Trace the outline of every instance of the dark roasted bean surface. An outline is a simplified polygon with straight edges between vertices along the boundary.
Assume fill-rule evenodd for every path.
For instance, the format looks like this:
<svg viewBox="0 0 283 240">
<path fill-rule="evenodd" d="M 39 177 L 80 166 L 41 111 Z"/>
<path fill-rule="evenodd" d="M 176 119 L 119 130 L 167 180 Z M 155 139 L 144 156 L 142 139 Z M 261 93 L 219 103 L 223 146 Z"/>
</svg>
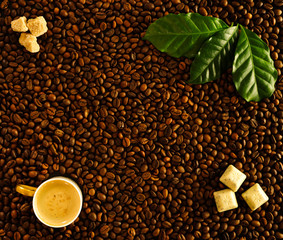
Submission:
<svg viewBox="0 0 283 240">
<path fill-rule="evenodd" d="M 30 240 L 39 239 L 118 239 L 142 240 L 243 239 L 277 240 L 283 238 L 282 193 L 283 183 L 282 166 L 283 106 L 283 79 L 281 74 L 283 65 L 283 33 L 282 0 L 252 1 L 202 0 L 120 0 L 2 0 L 0 4 L 0 233 L 0 239 Z M 279 76 L 273 96 L 258 103 L 247 103 L 236 93 L 229 71 L 217 82 L 201 85 L 188 85 L 190 60 L 184 58 L 174 59 L 158 51 L 148 42 L 142 40 L 147 27 L 155 20 L 169 13 L 189 12 L 189 11 L 221 18 L 229 24 L 233 22 L 243 24 L 255 32 L 269 45 Z M 59 230 L 46 227 L 37 220 L 32 210 L 32 198 L 24 197 L 15 192 L 16 184 L 21 183 L 36 186 L 53 175 L 65 175 L 77 181 L 83 191 L 84 197 L 83 210 L 75 223 Z M 220 176 L 229 164 L 233 164 L 247 175 L 247 179 L 237 193 L 239 208 L 222 213 L 217 212 L 212 193 L 225 187 L 218 181 Z M 23 15 L 28 18 L 43 15 L 48 23 L 49 31 L 37 40 L 42 48 L 38 54 L 29 54 L 18 42 L 19 34 L 11 31 L 10 23 L 15 17 Z M 271 199 L 253 213 L 239 195 L 255 182 L 259 183 Z"/>
</svg>

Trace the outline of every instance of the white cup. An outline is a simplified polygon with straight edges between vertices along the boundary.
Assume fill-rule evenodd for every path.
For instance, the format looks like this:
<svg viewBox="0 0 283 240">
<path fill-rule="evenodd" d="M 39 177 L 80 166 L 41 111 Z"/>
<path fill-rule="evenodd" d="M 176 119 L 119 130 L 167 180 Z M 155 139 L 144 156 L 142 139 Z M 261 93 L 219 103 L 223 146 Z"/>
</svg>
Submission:
<svg viewBox="0 0 283 240">
<path fill-rule="evenodd" d="M 18 192 L 26 196 L 33 196 L 33 200 L 32 205 L 33 203 L 33 209 L 36 216 L 41 222 L 50 227 L 57 228 L 65 227 L 66 226 L 70 224 L 76 220 L 80 213 L 82 208 L 83 198 L 81 190 L 77 184 L 72 180 L 68 178 L 61 176 L 57 176 L 59 177 L 54 177 L 49 179 L 45 181 L 40 185 L 36 188 L 25 185 L 17 185 L 16 190 Z M 43 194 L 41 193 L 40 193 L 43 187 L 44 187 L 50 182 L 55 180 L 56 181 L 60 181 L 65 182 L 68 186 L 72 185 L 72 186 L 77 192 L 80 200 L 79 207 L 77 207 L 76 211 L 73 215 L 73 217 L 59 224 L 53 224 L 49 222 L 46 222 L 46 220 L 42 218 L 42 214 L 40 212 L 43 210 L 38 209 L 38 197 Z"/>
</svg>

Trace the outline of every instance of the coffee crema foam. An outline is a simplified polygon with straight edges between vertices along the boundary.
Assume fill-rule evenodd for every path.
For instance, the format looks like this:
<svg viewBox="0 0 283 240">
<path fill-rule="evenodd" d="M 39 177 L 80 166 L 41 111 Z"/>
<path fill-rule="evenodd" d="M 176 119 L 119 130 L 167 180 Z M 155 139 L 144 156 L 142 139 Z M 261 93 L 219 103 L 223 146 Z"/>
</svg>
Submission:
<svg viewBox="0 0 283 240">
<path fill-rule="evenodd" d="M 37 192 L 35 205 L 37 209 L 38 216 L 41 220 L 47 224 L 55 226 L 59 226 L 68 223 L 74 219 L 80 210 L 81 199 L 79 194 L 75 187 L 71 184 L 63 180 L 58 179 L 46 183 Z"/>
</svg>

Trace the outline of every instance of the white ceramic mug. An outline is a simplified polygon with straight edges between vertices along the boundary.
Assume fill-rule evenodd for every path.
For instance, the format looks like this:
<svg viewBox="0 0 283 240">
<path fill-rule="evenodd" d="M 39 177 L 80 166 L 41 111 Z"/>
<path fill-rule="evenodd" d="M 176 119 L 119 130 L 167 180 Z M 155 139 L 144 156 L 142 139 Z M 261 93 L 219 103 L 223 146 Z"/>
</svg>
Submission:
<svg viewBox="0 0 283 240">
<path fill-rule="evenodd" d="M 25 185 L 20 184 L 16 186 L 16 191 L 26 196 L 33 196 L 33 209 L 36 216 L 41 222 L 50 227 L 57 228 L 65 227 L 70 224 L 76 220 L 80 213 L 82 208 L 83 198 L 81 190 L 77 184 L 72 180 L 68 178 L 61 176 L 57 176 L 49 179 L 45 181 L 37 188 Z"/>
</svg>

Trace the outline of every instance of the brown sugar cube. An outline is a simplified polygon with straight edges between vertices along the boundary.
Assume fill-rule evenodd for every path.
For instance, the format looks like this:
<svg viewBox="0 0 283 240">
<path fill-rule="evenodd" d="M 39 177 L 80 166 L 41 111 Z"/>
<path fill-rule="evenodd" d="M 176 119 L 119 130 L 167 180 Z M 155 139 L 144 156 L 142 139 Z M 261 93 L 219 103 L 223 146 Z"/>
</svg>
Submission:
<svg viewBox="0 0 283 240">
<path fill-rule="evenodd" d="M 27 42 L 25 46 L 26 50 L 27 50 L 32 53 L 36 53 L 40 51 L 40 47 L 38 43 L 37 42 L 29 41 L 31 42 Z"/>
<path fill-rule="evenodd" d="M 27 20 L 25 16 L 23 16 L 17 19 L 12 21 L 11 23 L 11 27 L 13 31 L 18 32 L 24 32 L 28 31 L 27 22 Z"/>
<path fill-rule="evenodd" d="M 47 23 L 43 16 L 41 16 L 34 19 L 29 19 L 27 23 L 27 26 L 32 35 L 38 37 L 42 35 L 47 32 L 48 28 L 47 27 Z"/>
<path fill-rule="evenodd" d="M 23 47 L 27 41 L 37 41 L 37 38 L 33 35 L 29 33 L 23 33 L 20 35 L 19 42 Z"/>
<path fill-rule="evenodd" d="M 37 42 L 37 38 L 33 35 L 29 33 L 22 33 L 19 39 L 19 43 L 25 47 L 29 52 L 34 53 L 39 52 L 40 48 L 39 44 Z"/>
</svg>

